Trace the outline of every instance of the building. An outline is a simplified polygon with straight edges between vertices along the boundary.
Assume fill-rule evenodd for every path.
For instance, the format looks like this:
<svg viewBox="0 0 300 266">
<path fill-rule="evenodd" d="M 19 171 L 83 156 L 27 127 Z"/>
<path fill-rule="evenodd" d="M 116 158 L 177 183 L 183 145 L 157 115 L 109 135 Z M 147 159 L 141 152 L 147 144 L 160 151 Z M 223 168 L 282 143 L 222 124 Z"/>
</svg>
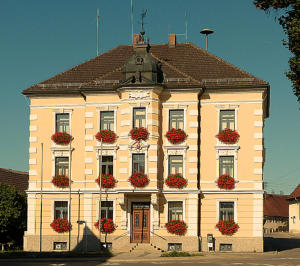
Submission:
<svg viewBox="0 0 300 266">
<path fill-rule="evenodd" d="M 98 248 L 99 230 L 93 225 L 98 221 L 101 196 L 101 217 L 113 218 L 116 229 L 112 234 L 100 235 L 102 242 L 111 243 L 113 250 L 128 250 L 137 242 L 149 243 L 164 250 L 205 251 L 209 249 L 240 251 L 263 251 L 263 181 L 264 147 L 263 136 L 264 120 L 269 116 L 269 84 L 230 64 L 191 43 L 176 43 L 176 35 L 170 34 L 168 43 L 148 45 L 143 41 L 143 35 L 135 34 L 132 45 L 122 45 L 23 91 L 30 100 L 30 144 L 28 204 L 28 228 L 24 240 L 26 250 L 40 250 L 40 231 L 42 235 L 42 250 L 68 249 L 84 248 L 90 250 Z M 117 181 L 115 188 L 101 190 L 95 181 L 100 172 L 113 175 Z M 184 236 L 169 233 L 164 224 L 174 219 L 183 220 L 188 227 Z M 56 217 L 65 217 L 72 225 L 72 231 L 57 234 L 49 225 Z M 222 234 L 216 226 L 219 220 L 233 219 L 239 226 L 238 231 L 231 235 Z M 215 135 L 227 128 L 237 131 L 240 136 L 238 142 L 227 144 L 219 140 Z M 165 180 L 169 175 L 179 173 L 187 180 L 187 185 L 180 189 L 167 186 Z M 100 129 L 111 129 L 117 134 L 116 141 L 109 144 L 98 141 L 95 136 Z M 165 135 L 172 128 L 184 130 L 187 136 L 183 142 L 172 144 Z M 67 145 L 57 145 L 50 138 L 57 131 L 67 131 L 74 139 Z M 135 172 L 145 173 L 149 180 L 144 188 L 135 187 L 127 180 Z M 72 182 L 69 188 L 57 188 L 50 182 L 55 174 L 68 175 Z M 129 134 L 132 128 L 142 126 L 148 129 L 149 135 L 146 140 L 133 141 Z M 220 189 L 217 184 L 218 177 L 223 174 L 230 174 L 235 180 L 233 189 Z M 42 220 L 41 216 L 41 194 L 42 198 Z"/>
<path fill-rule="evenodd" d="M 28 172 L 16 171 L 16 170 L 0 168 L 0 183 L 3 183 L 8 184 L 13 186 L 20 192 L 25 192 L 28 188 L 28 184 L 29 176 Z"/>
<path fill-rule="evenodd" d="M 288 231 L 289 229 L 289 205 L 287 200 L 286 199 L 290 196 L 286 195 L 268 194 L 266 192 L 264 200 L 264 231 L 265 233 L 269 233 L 283 231 Z"/>
<path fill-rule="evenodd" d="M 289 214 L 290 218 L 289 225 L 289 231 L 293 233 L 300 233 L 300 183 L 290 195 L 287 200 L 288 200 L 289 206 Z"/>
</svg>

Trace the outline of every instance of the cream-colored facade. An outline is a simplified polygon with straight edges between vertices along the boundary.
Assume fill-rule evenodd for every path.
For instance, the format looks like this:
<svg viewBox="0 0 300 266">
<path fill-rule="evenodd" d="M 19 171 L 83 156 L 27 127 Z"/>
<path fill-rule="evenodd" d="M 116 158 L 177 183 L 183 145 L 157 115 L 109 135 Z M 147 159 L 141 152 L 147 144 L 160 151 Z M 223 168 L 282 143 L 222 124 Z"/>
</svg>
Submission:
<svg viewBox="0 0 300 266">
<path fill-rule="evenodd" d="M 147 205 L 150 211 L 150 243 L 166 251 L 176 243 L 185 251 L 208 251 L 207 234 L 213 234 L 215 251 L 219 251 L 224 246 L 231 247 L 232 251 L 263 251 L 263 175 L 264 153 L 263 130 L 268 111 L 268 89 L 264 87 L 235 88 L 231 87 L 220 89 L 206 88 L 202 85 L 186 87 L 174 86 L 166 87 L 160 84 L 149 84 L 141 82 L 141 84 L 122 83 L 112 90 L 74 92 L 69 94 L 60 93 L 52 94 L 27 94 L 30 100 L 30 144 L 28 204 L 28 224 L 24 239 L 24 250 L 40 250 L 40 232 L 42 232 L 42 251 L 51 251 L 58 248 L 54 245 L 62 243 L 64 248 L 68 248 L 70 238 L 70 249 L 87 250 L 98 250 L 99 231 L 94 227 L 99 215 L 99 187 L 95 181 L 99 174 L 101 156 L 112 156 L 113 174 L 118 181 L 114 189 L 102 189 L 101 200 L 112 202 L 111 208 L 116 230 L 107 236 L 106 241 L 112 244 L 112 251 L 129 250 L 132 244 L 132 211 L 134 204 L 139 202 Z M 233 125 L 240 135 L 239 141 L 235 144 L 224 144 L 217 139 L 220 123 L 220 113 L 227 110 L 233 111 Z M 238 231 L 231 236 L 223 236 L 216 227 L 220 213 L 221 202 L 232 202 L 234 220 L 239 226 Z M 170 110 L 183 110 L 183 129 L 187 134 L 186 140 L 180 144 L 170 144 L 165 135 L 169 129 Z M 164 182 L 170 172 L 170 156 L 182 156 L 182 174 L 189 181 L 184 189 L 169 188 Z M 103 145 L 94 137 L 100 128 L 101 112 L 113 111 L 113 129 L 117 135 L 116 143 Z M 71 233 L 57 233 L 50 227 L 55 215 L 55 205 L 56 201 L 66 201 L 68 205 L 68 218 L 72 225 Z M 179 216 L 188 226 L 186 235 L 178 236 L 169 233 L 164 226 L 170 215 L 171 202 L 180 202 L 181 210 Z M 145 171 L 150 181 L 145 188 L 135 188 L 127 181 L 133 170 L 133 154 L 143 154 Z M 57 145 L 51 139 L 51 135 L 55 133 L 57 114 L 69 114 L 69 132 L 74 138 L 70 145 Z M 131 140 L 129 133 L 133 126 L 133 114 L 135 108 L 145 108 L 146 112 L 144 123 L 150 134 L 147 140 L 139 142 Z M 220 157 L 232 157 L 232 172 L 236 181 L 235 188 L 231 190 L 219 189 L 216 184 L 220 171 Z M 50 182 L 55 174 L 56 160 L 59 156 L 68 158 L 69 177 L 72 181 L 70 188 L 57 188 Z M 101 241 L 105 242 L 105 235 L 101 233 Z"/>
<path fill-rule="evenodd" d="M 292 199 L 291 197 L 289 200 L 289 214 L 290 218 L 289 225 L 289 231 L 292 233 L 300 233 L 300 202 L 299 198 L 300 197 Z"/>
</svg>

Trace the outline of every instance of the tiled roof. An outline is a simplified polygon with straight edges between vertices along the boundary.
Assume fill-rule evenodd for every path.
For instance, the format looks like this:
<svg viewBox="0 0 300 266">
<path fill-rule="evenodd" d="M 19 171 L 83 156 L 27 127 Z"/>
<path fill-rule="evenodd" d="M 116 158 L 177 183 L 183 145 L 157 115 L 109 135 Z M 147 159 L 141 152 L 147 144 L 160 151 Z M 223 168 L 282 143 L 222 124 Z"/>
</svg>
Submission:
<svg viewBox="0 0 300 266">
<path fill-rule="evenodd" d="M 289 204 L 287 200 L 286 199 L 290 196 L 286 195 L 268 194 L 265 195 L 264 204 L 264 215 L 267 216 L 290 217 L 289 216 Z"/>
<path fill-rule="evenodd" d="M 8 169 L 0 168 L 0 183 L 5 183 L 14 186 L 19 192 L 23 192 L 28 189 L 28 182 L 29 176 L 27 172 L 16 171 L 11 169 Z"/>
<path fill-rule="evenodd" d="M 167 86 L 180 85 L 190 85 L 220 88 L 229 86 L 233 87 L 238 86 L 248 86 L 267 87 L 268 83 L 242 70 L 206 51 L 205 51 L 191 43 L 178 43 L 175 48 L 171 48 L 166 44 L 157 44 L 151 45 L 150 52 L 153 57 L 161 63 L 164 76 L 163 84 Z M 80 90 L 84 88 L 103 88 L 107 89 L 112 88 L 120 83 L 123 79 L 123 67 L 125 63 L 134 53 L 132 45 L 121 45 L 105 53 L 72 68 L 40 83 L 32 86 L 23 91 L 24 94 L 37 93 L 58 92 L 62 91 L 72 93 Z"/>
<path fill-rule="evenodd" d="M 290 199 L 295 198 L 296 198 L 300 197 L 300 183 L 290 195 L 289 197 Z"/>
</svg>

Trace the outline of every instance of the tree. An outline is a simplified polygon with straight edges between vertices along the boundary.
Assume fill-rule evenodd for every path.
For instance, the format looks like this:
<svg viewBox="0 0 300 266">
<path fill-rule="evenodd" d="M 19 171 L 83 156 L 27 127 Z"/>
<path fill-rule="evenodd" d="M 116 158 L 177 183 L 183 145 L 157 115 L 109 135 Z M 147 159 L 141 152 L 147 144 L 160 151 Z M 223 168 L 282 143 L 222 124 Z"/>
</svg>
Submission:
<svg viewBox="0 0 300 266">
<path fill-rule="evenodd" d="M 26 195 L 17 191 L 13 186 L 6 184 L 0 183 L 0 237 L 1 243 L 14 242 L 17 246 L 22 247 L 23 237 L 24 232 L 26 229 L 27 207 Z"/>
<path fill-rule="evenodd" d="M 265 11 L 268 12 L 272 9 L 284 12 L 285 13 L 278 18 L 279 23 L 288 37 L 288 41 L 283 40 L 283 44 L 287 46 L 293 55 L 289 60 L 290 70 L 284 74 L 292 81 L 293 91 L 299 102 L 300 102 L 300 0 L 253 0 L 256 7 Z"/>
</svg>

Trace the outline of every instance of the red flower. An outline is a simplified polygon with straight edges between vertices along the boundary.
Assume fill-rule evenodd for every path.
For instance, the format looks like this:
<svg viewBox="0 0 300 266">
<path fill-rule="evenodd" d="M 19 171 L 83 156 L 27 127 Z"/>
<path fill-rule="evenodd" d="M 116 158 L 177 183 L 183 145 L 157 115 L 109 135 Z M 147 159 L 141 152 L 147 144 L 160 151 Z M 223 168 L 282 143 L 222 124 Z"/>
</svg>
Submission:
<svg viewBox="0 0 300 266">
<path fill-rule="evenodd" d="M 235 223 L 233 219 L 229 219 L 228 221 L 220 220 L 219 221 L 216 225 L 216 226 L 223 235 L 233 235 L 239 229 L 239 225 L 236 223 Z"/>
<path fill-rule="evenodd" d="M 68 176 L 64 175 L 56 175 L 53 177 L 51 182 L 57 187 L 62 188 L 69 187 L 69 180 Z"/>
<path fill-rule="evenodd" d="M 187 226 L 185 222 L 181 220 L 170 220 L 169 222 L 165 224 L 166 229 L 171 233 L 174 234 L 179 235 L 183 235 L 185 234 L 187 230 Z"/>
<path fill-rule="evenodd" d="M 53 229 L 55 231 L 60 233 L 70 231 L 72 229 L 72 225 L 70 224 L 66 218 L 56 218 L 58 219 L 54 219 L 52 223 L 50 225 Z"/>
<path fill-rule="evenodd" d="M 218 139 L 224 143 L 231 144 L 233 144 L 237 142 L 240 136 L 235 130 L 228 129 L 224 129 L 216 136 Z"/>
<path fill-rule="evenodd" d="M 184 178 L 182 176 L 180 173 L 175 173 L 177 174 L 170 174 L 166 180 L 165 179 L 165 183 L 170 187 L 175 188 L 180 188 L 180 189 L 186 186 L 187 182 L 188 181 Z"/>
<path fill-rule="evenodd" d="M 221 175 L 218 179 L 217 184 L 219 188 L 224 189 L 233 189 L 235 185 L 235 181 L 233 177 L 232 177 L 228 174 L 225 174 Z"/>
<path fill-rule="evenodd" d="M 73 139 L 73 137 L 69 134 L 65 132 L 57 132 L 51 136 L 52 141 L 53 141 L 57 144 L 62 145 L 66 145 L 70 143 Z"/>
<path fill-rule="evenodd" d="M 103 143 L 114 143 L 116 139 L 116 133 L 113 131 L 109 129 L 104 129 L 106 130 L 101 130 L 97 133 L 95 137 L 96 137 L 97 140 L 101 142 L 102 139 Z"/>
<path fill-rule="evenodd" d="M 108 174 L 102 174 L 102 188 L 114 188 L 116 183 L 116 181 L 114 177 L 112 176 L 114 175 Z M 100 187 L 100 177 L 98 177 L 95 181 L 97 182 Z"/>
<path fill-rule="evenodd" d="M 185 132 L 181 129 L 179 129 L 171 128 L 166 134 L 167 139 L 173 144 L 176 144 L 184 142 L 187 136 Z"/>
<path fill-rule="evenodd" d="M 146 140 L 148 137 L 149 133 L 146 128 L 142 127 L 136 127 L 134 128 L 130 131 L 131 139 L 139 141 L 140 140 Z"/>
<path fill-rule="evenodd" d="M 137 187 L 146 187 L 144 186 L 148 185 L 149 181 L 148 176 L 143 173 L 133 173 L 129 179 L 129 183 L 130 182 L 132 186 Z"/>
<path fill-rule="evenodd" d="M 110 234 L 111 233 L 115 231 L 115 229 L 116 229 L 112 219 L 104 218 L 102 218 L 101 221 L 101 232 Z M 99 219 L 94 225 L 99 231 Z"/>
</svg>

